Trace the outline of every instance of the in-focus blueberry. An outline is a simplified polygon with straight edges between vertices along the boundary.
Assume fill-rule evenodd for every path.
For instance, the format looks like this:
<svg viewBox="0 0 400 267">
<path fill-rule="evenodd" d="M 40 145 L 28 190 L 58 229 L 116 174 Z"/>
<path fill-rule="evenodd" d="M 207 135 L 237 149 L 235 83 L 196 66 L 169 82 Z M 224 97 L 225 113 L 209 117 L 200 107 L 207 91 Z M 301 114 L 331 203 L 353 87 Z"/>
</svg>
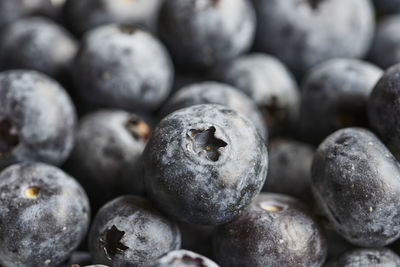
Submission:
<svg viewBox="0 0 400 267">
<path fill-rule="evenodd" d="M 149 201 L 141 197 L 126 195 L 115 199 L 109 202 L 99 210 L 92 224 L 89 236 L 89 247 L 92 257 L 94 263 L 101 263 L 109 266 L 118 267 L 123 267 L 146 266 L 159 257 L 168 252 L 180 248 L 181 240 L 178 226 L 155 209 Z"/>
<path fill-rule="evenodd" d="M 335 132 L 325 139 L 318 148 L 314 156 L 312 167 L 312 189 L 316 200 L 321 206 L 334 229 L 348 241 L 358 246 L 371 247 L 377 247 L 384 246 L 396 240 L 400 235 L 400 164 L 378 138 L 370 131 L 360 128 L 346 128 Z"/>
<path fill-rule="evenodd" d="M 28 267 L 47 266 L 56 266 L 66 260 L 77 247 L 85 236 L 89 225 L 90 211 L 88 199 L 83 189 L 74 179 L 55 167 L 39 163 L 21 163 L 10 166 L 0 173 L 0 264 L 5 267 L 24 266 Z"/>
<path fill-rule="evenodd" d="M 217 228 L 213 241 L 214 253 L 216 260 L 221 266 L 237 267 L 292 266 L 320 266 L 324 263 L 327 251 L 327 245 L 321 229 L 311 216 L 309 211 L 297 200 L 291 197 L 279 194 L 265 193 L 261 193 L 243 213 L 242 215 L 233 221 Z"/>
<path fill-rule="evenodd" d="M 151 198 L 163 211 L 180 220 L 188 223 L 213 225 L 228 222 L 238 215 L 251 201 L 261 189 L 267 174 L 267 151 L 263 139 L 250 121 L 235 111 L 224 106 L 207 104 L 208 105 L 198 105 L 179 110 L 169 115 L 161 121 L 153 132 L 143 153 L 145 169 L 145 188 Z"/>
</svg>

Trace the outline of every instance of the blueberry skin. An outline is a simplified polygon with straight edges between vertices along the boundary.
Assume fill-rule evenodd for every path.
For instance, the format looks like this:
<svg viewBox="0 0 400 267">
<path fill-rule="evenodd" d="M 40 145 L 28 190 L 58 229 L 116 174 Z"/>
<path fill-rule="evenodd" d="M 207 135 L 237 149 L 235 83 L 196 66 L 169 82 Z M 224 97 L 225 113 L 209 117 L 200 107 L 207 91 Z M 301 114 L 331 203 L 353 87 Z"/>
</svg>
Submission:
<svg viewBox="0 0 400 267">
<path fill-rule="evenodd" d="M 368 119 L 371 126 L 380 136 L 383 141 L 397 158 L 400 159 L 400 121 L 399 117 L 400 111 L 400 76 L 399 78 L 400 70 L 400 63 L 388 69 L 376 85 L 369 97 L 367 105 Z"/>
<path fill-rule="evenodd" d="M 157 211 L 148 200 L 137 196 L 126 195 L 115 199 L 103 206 L 97 214 L 92 224 L 89 236 L 89 248 L 94 263 L 99 263 L 115 267 L 145 266 L 167 252 L 180 248 L 181 239 L 179 230 L 176 224 Z"/>
<path fill-rule="evenodd" d="M 139 194 L 144 192 L 143 176 L 141 159 L 141 155 L 150 134 L 150 129 L 148 125 L 136 115 L 124 111 L 116 110 L 102 110 L 86 115 L 81 119 L 77 133 L 76 142 L 75 146 L 67 163 L 66 169 L 79 180 L 87 191 L 92 203 L 93 210 L 97 210 L 108 201 L 122 194 L 135 193 Z"/>
<path fill-rule="evenodd" d="M 320 266 L 324 263 L 327 251 L 327 246 L 325 238 L 320 228 L 313 219 L 307 209 L 297 200 L 291 197 L 279 194 L 265 193 L 261 193 L 243 213 L 240 217 L 229 223 L 221 226 L 216 230 L 213 241 L 214 253 L 218 263 L 222 266 L 233 267 L 238 266 L 242 267 L 275 266 Z"/>
<path fill-rule="evenodd" d="M 169 115 L 160 122 L 150 138 L 143 153 L 143 160 L 145 167 L 145 188 L 151 199 L 165 212 L 181 221 L 194 224 L 213 225 L 225 223 L 237 216 L 251 201 L 261 189 L 266 177 L 268 161 L 267 151 L 262 138 L 252 123 L 236 111 L 222 106 L 209 104 L 205 105 L 198 105 L 179 110 Z"/>
<path fill-rule="evenodd" d="M 222 105 L 237 111 L 253 122 L 262 137 L 266 140 L 268 139 L 268 135 L 266 126 L 263 121 L 261 114 L 253 100 L 248 97 L 235 88 L 226 84 L 210 81 L 204 81 L 206 82 L 196 83 L 185 86 L 173 94 L 170 98 L 164 105 L 161 111 L 161 116 L 164 117 L 176 110 L 195 105 L 204 104 L 215 104 Z"/>
<path fill-rule="evenodd" d="M 202 70 L 206 69 L 214 65 L 234 58 L 249 49 L 253 41 L 255 29 L 255 16 L 253 8 L 247 0 L 195 0 L 191 1 L 183 0 L 169 0 L 163 2 L 160 13 L 158 28 L 160 37 L 171 53 L 176 64 L 185 70 L 189 69 Z"/>
<path fill-rule="evenodd" d="M 370 248 L 368 249 L 354 249 L 347 252 L 333 260 L 327 262 L 326 267 L 362 267 L 366 266 L 385 267 L 396 267 L 400 266 L 400 257 L 393 252 L 389 249 L 385 248 Z"/>
<path fill-rule="evenodd" d="M 315 144 L 319 144 L 324 138 L 336 130 L 346 127 L 355 126 L 367 126 L 366 106 L 368 98 L 374 87 L 383 74 L 383 70 L 368 62 L 352 59 L 332 59 L 314 67 L 303 81 L 301 96 L 301 112 L 299 124 L 301 134 L 304 139 Z"/>
<path fill-rule="evenodd" d="M 377 27 L 376 33 L 371 47 L 369 55 L 369 60 L 373 62 L 383 68 L 386 69 L 400 62 L 400 15 L 391 15 L 383 18 L 379 23 Z"/>
<path fill-rule="evenodd" d="M 78 35 L 82 35 L 87 31 L 106 24 L 115 23 L 129 25 L 139 26 L 151 31 L 155 31 L 157 17 L 162 0 L 137 0 L 133 1 L 119 0 L 67 0 L 64 6 L 63 11 L 66 23 L 71 30 Z"/>
<path fill-rule="evenodd" d="M 374 2 L 376 9 L 380 12 L 384 14 L 387 14 L 400 13 L 400 1 L 398 0 L 374 0 Z"/>
<path fill-rule="evenodd" d="M 0 168 L 3 168 L 14 163 L 24 161 L 39 161 L 55 165 L 61 165 L 68 156 L 73 146 L 75 135 L 76 116 L 75 109 L 71 100 L 63 88 L 58 83 L 47 76 L 34 71 L 17 70 L 0 73 Z"/>
<path fill-rule="evenodd" d="M 126 26 L 108 25 L 94 29 L 86 34 L 72 68 L 72 76 L 78 95 L 87 102 L 95 105 L 132 110 L 155 110 L 167 97 L 171 89 L 174 70 L 168 54 L 162 44 L 150 34 L 139 29 Z"/>
<path fill-rule="evenodd" d="M 30 69 L 42 72 L 57 79 L 65 78 L 65 74 L 69 67 L 78 50 L 78 45 L 76 41 L 65 29 L 48 19 L 39 17 L 28 17 L 16 21 L 8 25 L 1 34 L 0 39 L 0 64 L 2 69 Z"/>
<path fill-rule="evenodd" d="M 268 53 L 277 57 L 281 60 L 300 78 L 312 67 L 328 59 L 339 57 L 348 58 L 360 58 L 364 56 L 368 49 L 374 33 L 375 22 L 373 4 L 368 0 L 324 0 L 314 1 L 310 0 L 304 1 L 291 0 L 287 1 L 275 0 L 268 1 L 260 0 L 252 0 L 255 6 L 257 17 L 256 50 Z"/>
<path fill-rule="evenodd" d="M 308 144 L 293 140 L 280 138 L 278 139 L 273 139 L 269 144 L 269 168 L 267 178 L 262 191 L 286 194 L 302 200 L 306 203 L 312 203 L 311 182 L 311 166 L 314 153 L 314 148 Z"/>
<path fill-rule="evenodd" d="M 41 266 L 56 266 L 69 257 L 72 251 L 76 249 L 85 236 L 89 226 L 90 210 L 88 199 L 82 187 L 72 178 L 59 169 L 42 163 L 21 163 L 10 166 L 0 173 L 0 193 L 2 201 L 0 203 L 0 264 L 5 267 L 12 266 L 36 267 Z"/>
<path fill-rule="evenodd" d="M 335 132 L 324 140 L 317 149 L 312 163 L 312 188 L 316 202 L 320 203 L 333 228 L 348 241 L 354 245 L 366 247 L 375 247 L 384 246 L 396 240 L 400 235 L 400 222 L 397 218 L 400 218 L 400 165 L 390 152 L 372 132 L 361 128 L 346 128 Z"/>
<path fill-rule="evenodd" d="M 195 266 L 204 267 L 219 267 L 216 263 L 205 257 L 199 254 L 186 250 L 176 250 L 168 253 L 164 255 L 155 261 L 150 267 L 191 267 Z"/>
<path fill-rule="evenodd" d="M 268 127 L 270 134 L 274 135 L 282 133 L 293 125 L 296 120 L 298 112 L 300 95 L 296 81 L 284 64 L 274 57 L 266 54 L 256 53 L 239 57 L 228 64 L 217 67 L 214 74 L 217 79 L 232 85 L 238 88 L 250 97 L 257 105 L 262 112 L 264 120 Z"/>
</svg>

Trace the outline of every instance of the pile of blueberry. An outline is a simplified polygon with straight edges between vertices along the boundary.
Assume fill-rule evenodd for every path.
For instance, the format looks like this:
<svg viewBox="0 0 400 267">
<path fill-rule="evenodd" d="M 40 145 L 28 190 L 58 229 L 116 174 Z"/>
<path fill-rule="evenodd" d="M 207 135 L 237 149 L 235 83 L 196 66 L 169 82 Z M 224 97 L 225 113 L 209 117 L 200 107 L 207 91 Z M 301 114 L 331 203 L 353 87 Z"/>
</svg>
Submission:
<svg viewBox="0 0 400 267">
<path fill-rule="evenodd" d="M 318 267 L 400 267 L 400 0 L 0 0 L 0 267 L 81 267 L 86 266 L 131 267 Z"/>
</svg>

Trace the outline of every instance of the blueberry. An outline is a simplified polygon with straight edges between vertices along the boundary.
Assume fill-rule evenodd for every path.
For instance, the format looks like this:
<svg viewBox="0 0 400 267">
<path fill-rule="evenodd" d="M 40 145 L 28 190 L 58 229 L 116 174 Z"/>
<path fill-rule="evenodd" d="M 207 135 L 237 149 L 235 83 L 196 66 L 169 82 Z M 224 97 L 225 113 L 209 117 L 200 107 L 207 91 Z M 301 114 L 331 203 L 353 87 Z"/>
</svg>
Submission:
<svg viewBox="0 0 400 267">
<path fill-rule="evenodd" d="M 145 167 L 145 187 L 152 200 L 165 212 L 182 221 L 195 224 L 205 224 L 212 225 L 224 223 L 230 221 L 244 209 L 261 189 L 267 175 L 267 152 L 262 138 L 252 123 L 236 111 L 222 106 L 209 104 L 193 106 L 176 111 L 162 120 L 152 134 L 143 153 L 143 160 Z"/>
<path fill-rule="evenodd" d="M 388 69 L 376 85 L 371 94 L 368 100 L 367 106 L 369 123 L 373 129 L 377 131 L 382 139 L 396 157 L 400 160 L 400 121 L 399 117 L 400 111 L 400 63 Z"/>
<path fill-rule="evenodd" d="M 60 26 L 47 19 L 39 17 L 31 17 L 20 19 L 6 27 L 1 34 L 0 43 L 0 51 L 1 67 L 4 69 L 14 69 L 23 68 L 37 70 L 58 79 L 65 78 L 66 71 L 71 63 L 76 54 L 78 49 L 78 45 L 71 35 Z"/>
<path fill-rule="evenodd" d="M 285 194 L 298 198 L 308 203 L 312 203 L 311 182 L 311 165 L 314 153 L 314 148 L 308 144 L 288 139 L 274 139 L 269 145 L 269 168 L 267 178 L 263 188 L 263 191 Z"/>
<path fill-rule="evenodd" d="M 384 73 L 381 69 L 367 62 L 353 59 L 331 59 L 313 68 L 303 82 L 301 100 L 300 130 L 303 136 L 307 141 L 318 144 L 328 135 L 338 129 L 353 126 L 367 126 L 366 106 L 367 100 L 375 85 Z"/>
<path fill-rule="evenodd" d="M 84 39 L 72 70 L 72 74 L 78 95 L 87 102 L 95 105 L 134 110 L 155 110 L 168 95 L 172 85 L 173 73 L 173 67 L 168 55 L 160 42 L 148 33 L 139 29 L 127 26 L 109 25 L 100 27 L 88 32 Z"/>
<path fill-rule="evenodd" d="M 74 107 L 69 97 L 61 86 L 50 78 L 42 74 L 32 71 L 16 70 L 0 73 L 0 168 L 22 161 L 41 161 L 54 165 L 58 165 L 62 164 L 69 154 L 72 148 L 75 137 L 74 133 L 76 121 L 76 116 Z"/>
<path fill-rule="evenodd" d="M 360 249 L 354 249 L 347 252 L 333 260 L 329 261 L 326 265 L 326 267 L 362 267 L 366 266 L 385 267 L 396 267 L 400 266 L 400 257 L 393 252 L 389 249 L 385 248 L 367 248 L 363 249 L 359 248 Z"/>
<path fill-rule="evenodd" d="M 335 132 L 324 140 L 317 149 L 312 163 L 312 189 L 317 202 L 320 203 L 333 228 L 347 240 L 352 243 L 359 246 L 372 247 L 384 246 L 396 240 L 400 235 L 400 204 L 400 165 L 389 151 L 374 134 L 367 130 L 360 128 L 346 128 Z"/>
<path fill-rule="evenodd" d="M 102 110 L 87 115 L 81 119 L 76 139 L 76 144 L 67 163 L 67 170 L 75 176 L 83 185 L 89 194 L 92 204 L 93 210 L 96 210 L 106 202 L 120 195 L 130 193 L 144 193 L 144 187 L 142 174 L 141 155 L 150 134 L 150 129 L 148 125 L 136 115 L 128 113 L 124 111 L 112 110 Z"/>
<path fill-rule="evenodd" d="M 67 0 L 64 6 L 64 15 L 67 24 L 76 35 L 81 35 L 87 31 L 99 26 L 111 23 L 119 23 L 129 25 L 141 26 L 149 30 L 154 30 L 160 5 L 163 0 L 136 0 L 132 1 L 122 0 Z"/>
<path fill-rule="evenodd" d="M 301 1 L 295 0 L 284 1 L 278 0 L 252 0 L 255 6 L 258 21 L 256 39 L 256 46 L 257 50 L 272 54 L 287 64 L 297 77 L 304 75 L 311 67 L 328 59 L 338 57 L 360 58 L 365 55 L 373 37 L 375 24 L 373 7 L 371 1 L 359 0 L 305 0 Z"/>
<path fill-rule="evenodd" d="M 237 87 L 255 101 L 262 113 L 265 121 L 271 134 L 274 135 L 284 132 L 296 121 L 299 103 L 299 90 L 297 84 L 292 75 L 285 66 L 280 61 L 273 57 L 265 54 L 254 53 L 240 57 L 232 61 L 229 65 L 225 64 L 219 67 L 215 71 L 215 75 L 217 79 Z"/>
<path fill-rule="evenodd" d="M 374 4 L 375 4 L 377 10 L 384 14 L 400 13 L 400 1 L 398 0 L 374 0 Z"/>
<path fill-rule="evenodd" d="M 40 163 L 22 163 L 8 167 L 0 173 L 0 193 L 1 197 L 0 206 L 0 264 L 5 267 L 12 266 L 56 266 L 64 261 L 80 243 L 86 234 L 89 225 L 90 211 L 88 199 L 83 189 L 75 180 L 57 168 Z"/>
<path fill-rule="evenodd" d="M 216 230 L 213 242 L 215 256 L 219 265 L 232 267 L 239 266 L 243 267 L 274 266 L 321 266 L 325 260 L 327 249 L 326 241 L 320 228 L 311 216 L 308 210 L 297 200 L 288 196 L 277 194 L 267 193 L 261 193 L 254 201 L 243 213 L 240 217 L 229 223 L 221 226 Z"/>
<path fill-rule="evenodd" d="M 188 85 L 182 88 L 174 94 L 171 97 L 164 105 L 163 109 L 161 110 L 161 114 L 163 117 L 179 109 L 195 105 L 204 104 L 219 104 L 235 110 L 239 112 L 253 122 L 262 137 L 267 141 L 267 128 L 263 121 L 261 114 L 253 100 L 233 87 L 222 83 L 208 81 L 204 82 L 198 83 Z"/>
<path fill-rule="evenodd" d="M 400 15 L 391 15 L 393 16 L 384 17 L 378 24 L 374 40 L 369 54 L 369 58 L 371 61 L 385 69 L 389 68 L 391 66 L 400 62 Z"/>
<path fill-rule="evenodd" d="M 248 49 L 252 45 L 255 28 L 255 16 L 253 8 L 247 0 L 169 0 L 163 2 L 160 13 L 158 28 L 160 36 L 168 48 L 172 55 L 175 63 L 182 68 L 202 70 L 210 67 L 214 65 L 234 58 Z"/>
<path fill-rule="evenodd" d="M 150 202 L 145 199 L 140 197 L 127 195 L 115 199 L 103 206 L 97 214 L 92 224 L 89 236 L 89 247 L 94 263 L 100 263 L 116 267 L 145 266 L 167 252 L 174 250 L 179 249 L 181 243 L 179 230 L 176 224 L 165 217 L 154 208 Z"/>
<path fill-rule="evenodd" d="M 202 267 L 219 267 L 216 263 L 205 257 L 193 252 L 186 250 L 176 250 L 168 253 L 164 255 L 151 264 L 150 267 L 197 267 L 195 266 Z"/>
</svg>

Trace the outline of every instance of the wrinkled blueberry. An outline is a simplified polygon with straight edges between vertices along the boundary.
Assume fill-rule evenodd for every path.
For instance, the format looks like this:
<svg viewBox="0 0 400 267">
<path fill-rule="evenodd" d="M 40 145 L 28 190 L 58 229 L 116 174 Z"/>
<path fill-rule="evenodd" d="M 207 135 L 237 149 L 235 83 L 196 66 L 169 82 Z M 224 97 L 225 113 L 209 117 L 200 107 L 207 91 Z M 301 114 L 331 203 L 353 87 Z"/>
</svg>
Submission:
<svg viewBox="0 0 400 267">
<path fill-rule="evenodd" d="M 390 152 L 372 132 L 361 128 L 346 128 L 335 132 L 324 140 L 317 149 L 312 163 L 312 189 L 317 202 L 322 206 L 324 212 L 335 230 L 350 242 L 358 246 L 373 247 L 384 246 L 396 240 L 400 235 L 400 165 Z"/>
<path fill-rule="evenodd" d="M 78 45 L 71 35 L 61 27 L 48 19 L 37 17 L 28 17 L 30 18 L 20 19 L 6 27 L 0 36 L 0 66 L 4 69 L 30 69 L 39 71 L 58 79 L 65 78 L 66 72 L 75 56 L 78 49 Z"/>
<path fill-rule="evenodd" d="M 366 248 L 364 249 L 354 249 L 347 252 L 333 260 L 327 262 L 326 267 L 363 267 L 367 266 L 382 267 L 396 267 L 400 266 L 400 257 L 393 252 L 389 249 L 385 248 Z"/>
<path fill-rule="evenodd" d="M 28 267 L 47 266 L 56 266 L 64 261 L 80 243 L 85 236 L 89 225 L 90 209 L 87 197 L 83 189 L 74 179 L 55 167 L 39 163 L 22 163 L 8 167 L 0 173 L 0 264 L 5 267 L 12 266 L 24 266 Z"/>
<path fill-rule="evenodd" d="M 78 95 L 87 102 L 95 105 L 135 110 L 155 110 L 165 99 L 171 90 L 173 75 L 173 67 L 166 51 L 161 43 L 150 34 L 139 29 L 127 26 L 108 25 L 100 27 L 88 32 L 84 39 L 72 70 L 72 74 Z"/>
<path fill-rule="evenodd" d="M 242 215 L 230 223 L 220 226 L 215 233 L 213 242 L 214 252 L 217 262 L 222 266 L 233 267 L 238 266 L 242 267 L 275 266 L 321 266 L 325 260 L 327 249 L 326 241 L 320 228 L 313 219 L 307 209 L 297 200 L 288 196 L 278 194 L 266 193 L 261 193 L 248 208 L 244 211 Z"/>
<path fill-rule="evenodd" d="M 100 263 L 116 267 L 145 266 L 167 252 L 174 250 L 179 249 L 181 244 L 180 233 L 177 225 L 165 217 L 154 208 L 150 202 L 145 199 L 140 197 L 127 195 L 120 197 L 109 202 L 99 210 L 92 224 L 89 236 L 89 247 L 94 263 Z"/>
<path fill-rule="evenodd" d="M 156 261 L 149 266 L 153 267 L 219 267 L 216 263 L 205 257 L 193 252 L 186 250 L 176 250 L 170 252 L 156 260 Z"/>
<path fill-rule="evenodd" d="M 101 207 L 106 202 L 114 198 L 123 194 L 134 193 L 144 193 L 144 187 L 142 174 L 141 155 L 150 134 L 150 128 L 144 121 L 134 114 L 130 114 L 124 111 L 112 110 L 102 110 L 87 115 L 81 119 L 77 134 L 75 146 L 68 161 L 66 167 L 69 172 L 81 182 L 88 193 L 94 211 Z"/>
<path fill-rule="evenodd" d="M 303 82 L 301 100 L 300 131 L 304 138 L 310 142 L 317 144 L 321 142 L 326 136 L 338 129 L 353 126 L 367 126 L 366 106 L 367 100 L 375 85 L 384 73 L 381 69 L 367 62 L 353 59 L 331 59 L 313 68 Z"/>
<path fill-rule="evenodd" d="M 377 132 L 388 147 L 397 158 L 400 159 L 400 84 L 400 63 L 388 69 L 376 85 L 369 97 L 367 105 L 369 123 L 373 129 L 377 131 Z"/>
<path fill-rule="evenodd" d="M 188 85 L 182 88 L 172 95 L 170 99 L 165 104 L 161 112 L 162 118 L 176 110 L 195 105 L 204 104 L 215 104 L 222 105 L 237 111 L 253 122 L 262 137 L 267 141 L 267 129 L 262 119 L 262 116 L 255 103 L 248 97 L 233 87 L 222 83 L 207 81 Z"/>
<path fill-rule="evenodd" d="M 321 0 L 317 1 L 307 0 L 289 0 L 285 1 L 277 0 L 251 0 L 255 5 L 258 21 L 257 25 L 256 44 L 257 50 L 272 54 L 287 64 L 290 69 L 299 77 L 305 74 L 311 67 L 328 59 L 338 57 L 360 58 L 365 55 L 373 37 L 375 24 L 373 7 L 371 1 L 359 0 Z"/>
<path fill-rule="evenodd" d="M 240 57 L 232 61 L 229 65 L 223 64 L 215 70 L 215 75 L 217 79 L 232 85 L 238 88 L 250 97 L 257 104 L 263 115 L 266 124 L 271 135 L 275 135 L 284 132 L 296 121 L 299 103 L 299 90 L 296 82 L 284 64 L 275 58 L 265 54 L 258 54 L 254 53 Z"/>
<path fill-rule="evenodd" d="M 74 134 L 76 119 L 75 109 L 69 97 L 61 86 L 50 78 L 37 72 L 32 71 L 15 70 L 0 73 L 0 168 L 22 161 L 41 161 L 54 165 L 58 165 L 62 164 L 69 154 L 72 148 L 75 137 Z"/>
<path fill-rule="evenodd" d="M 115 23 L 145 27 L 148 30 L 154 30 L 160 5 L 163 0 L 81 0 L 67 0 L 63 10 L 66 23 L 72 31 L 79 35 L 81 35 L 87 31 L 104 24 Z"/>
<path fill-rule="evenodd" d="M 314 153 L 314 148 L 307 144 L 293 140 L 283 139 L 275 139 L 269 143 L 269 169 L 265 185 L 264 183 L 263 191 L 285 194 L 298 198 L 308 203 L 312 203 L 311 182 L 311 166 Z"/>
<path fill-rule="evenodd" d="M 177 65 L 185 69 L 204 69 L 214 65 L 234 58 L 248 49 L 252 45 L 255 28 L 255 16 L 253 8 L 247 0 L 169 0 L 163 2 L 160 13 L 158 29 L 161 38 L 171 53 L 174 61 Z"/>
<path fill-rule="evenodd" d="M 209 105 L 198 105 L 176 111 L 162 120 L 152 134 L 143 153 L 145 169 L 145 187 L 152 200 L 165 212 L 182 221 L 190 223 L 215 225 L 230 221 L 244 209 L 261 189 L 267 174 L 267 152 L 262 138 L 252 123 L 237 112 L 224 106 L 207 104 Z"/>
<path fill-rule="evenodd" d="M 380 66 L 385 69 L 391 67 L 391 66 L 400 62 L 400 15 L 394 15 L 385 17 L 379 22 L 369 55 L 369 59 L 376 64 Z"/>
</svg>

